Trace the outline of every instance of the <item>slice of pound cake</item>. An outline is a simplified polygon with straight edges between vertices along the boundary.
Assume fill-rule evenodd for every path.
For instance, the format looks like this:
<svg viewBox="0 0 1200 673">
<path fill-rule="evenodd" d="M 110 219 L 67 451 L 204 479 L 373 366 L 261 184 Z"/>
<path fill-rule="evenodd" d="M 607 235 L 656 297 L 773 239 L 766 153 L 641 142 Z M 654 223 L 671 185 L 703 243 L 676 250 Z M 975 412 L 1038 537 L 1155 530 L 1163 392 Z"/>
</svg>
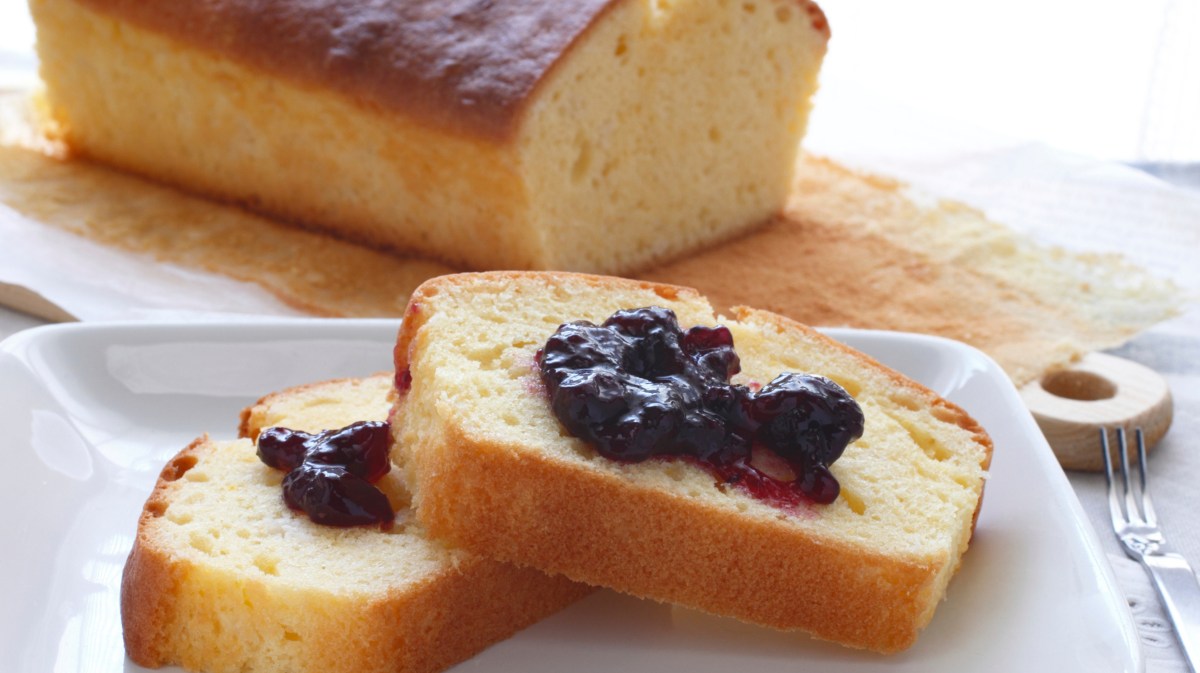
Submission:
<svg viewBox="0 0 1200 673">
<path fill-rule="evenodd" d="M 376 482 L 398 511 L 389 531 L 377 526 L 332 527 L 317 524 L 285 506 L 280 487 L 285 474 L 260 462 L 252 440 L 213 441 L 205 437 L 195 441 L 167 464 L 145 506 L 122 582 L 122 619 L 127 653 L 136 664 L 153 667 L 174 664 L 205 673 L 254 671 L 329 672 L 428 672 L 442 670 L 575 601 L 590 591 L 586 586 L 448 548 L 427 539 L 405 510 L 408 496 L 395 469 Z M 310 385 L 269 396 L 243 414 L 243 433 L 253 438 L 267 423 L 310 432 L 388 416 L 391 374 Z"/>
<path fill-rule="evenodd" d="M 773 216 L 784 207 L 829 31 L 822 11 L 809 0 L 503 0 L 412 0 L 384 2 L 353 0 L 171 0 L 31 0 L 50 124 L 75 152 L 143 174 L 363 241 L 475 268 L 546 268 L 618 272 L 733 235 Z"/>
<path fill-rule="evenodd" d="M 394 428 L 418 518 L 432 536 L 480 554 L 630 593 L 871 650 L 890 653 L 909 647 L 932 617 L 971 540 L 992 448 L 989 437 L 964 411 L 920 385 L 803 325 L 764 311 L 737 308 L 733 319 L 717 318 L 707 301 L 692 289 L 576 274 L 496 272 L 441 277 L 427 282 L 412 297 L 394 350 L 400 391 Z"/>
</svg>

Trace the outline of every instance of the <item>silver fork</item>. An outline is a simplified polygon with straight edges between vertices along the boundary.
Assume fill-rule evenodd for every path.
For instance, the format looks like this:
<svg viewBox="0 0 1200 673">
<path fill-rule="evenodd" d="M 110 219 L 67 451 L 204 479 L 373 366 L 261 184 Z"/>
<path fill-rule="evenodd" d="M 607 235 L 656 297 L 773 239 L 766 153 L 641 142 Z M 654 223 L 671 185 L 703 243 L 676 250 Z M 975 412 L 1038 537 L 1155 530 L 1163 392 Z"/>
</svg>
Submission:
<svg viewBox="0 0 1200 673">
<path fill-rule="evenodd" d="M 1191 672 L 1197 673 L 1196 662 L 1200 661 L 1200 582 L 1186 560 L 1171 549 L 1158 525 L 1147 485 L 1146 470 L 1146 453 L 1142 429 L 1136 429 L 1138 468 L 1136 484 L 1131 482 L 1125 428 L 1116 429 L 1119 458 L 1111 456 L 1108 430 L 1102 428 L 1100 432 L 1102 455 L 1108 487 L 1108 498 L 1114 530 L 1127 555 L 1140 563 L 1147 570 L 1172 622 Z M 1114 477 L 1114 461 L 1120 466 L 1120 483 Z"/>
</svg>

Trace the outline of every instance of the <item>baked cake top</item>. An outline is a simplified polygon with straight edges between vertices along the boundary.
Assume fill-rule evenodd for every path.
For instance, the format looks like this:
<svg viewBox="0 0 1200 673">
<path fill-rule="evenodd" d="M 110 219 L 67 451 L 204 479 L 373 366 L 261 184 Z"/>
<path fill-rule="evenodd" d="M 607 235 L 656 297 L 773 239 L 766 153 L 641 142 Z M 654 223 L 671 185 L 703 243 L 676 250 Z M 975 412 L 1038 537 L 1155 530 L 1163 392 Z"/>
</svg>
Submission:
<svg viewBox="0 0 1200 673">
<path fill-rule="evenodd" d="M 365 104 L 396 110 L 436 127 L 492 138 L 511 136 L 526 100 L 564 54 L 611 5 L 628 0 L 174 0 L 162 3 L 142 0 L 77 0 L 80 4 L 188 44 L 286 78 L 334 89 Z"/>
</svg>

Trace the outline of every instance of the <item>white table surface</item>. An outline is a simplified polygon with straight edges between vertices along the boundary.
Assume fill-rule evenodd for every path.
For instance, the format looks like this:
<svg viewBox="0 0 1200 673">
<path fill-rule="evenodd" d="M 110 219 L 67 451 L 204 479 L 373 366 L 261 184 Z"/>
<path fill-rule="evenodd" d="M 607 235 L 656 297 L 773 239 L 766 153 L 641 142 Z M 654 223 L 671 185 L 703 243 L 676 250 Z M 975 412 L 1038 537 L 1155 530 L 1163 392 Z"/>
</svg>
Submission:
<svg viewBox="0 0 1200 673">
<path fill-rule="evenodd" d="M 835 33 L 823 75 L 823 86 L 835 92 L 843 86 L 860 87 L 900 106 L 975 127 L 992 134 L 1034 142 L 1079 155 L 1141 167 L 1200 196 L 1200 39 L 1200 0 L 1148 0 L 1137 4 L 1112 0 L 1013 0 L 1007 3 L 964 2 L 953 0 L 824 0 L 823 5 Z M 1200 378 L 1200 309 L 1194 301 L 1182 318 L 1144 332 L 1115 353 L 1147 365 L 1166 375 L 1175 399 L 1175 424 L 1152 457 L 1150 477 L 1166 535 L 1195 566 L 1200 567 Z M 29 86 L 34 81 L 33 32 L 23 2 L 0 1 L 0 89 Z M 1149 596 L 1138 571 L 1119 562 L 1121 552 L 1110 532 L 1102 476 L 1069 473 L 1070 480 L 1132 598 Z M 1138 607 L 1148 671 L 1183 670 L 1153 611 Z M 40 324 L 41 320 L 0 307 L 0 338 Z M 821 134 L 821 101 L 818 97 L 812 134 Z M 1192 276 L 1184 280 L 1193 293 L 1200 291 Z"/>
</svg>

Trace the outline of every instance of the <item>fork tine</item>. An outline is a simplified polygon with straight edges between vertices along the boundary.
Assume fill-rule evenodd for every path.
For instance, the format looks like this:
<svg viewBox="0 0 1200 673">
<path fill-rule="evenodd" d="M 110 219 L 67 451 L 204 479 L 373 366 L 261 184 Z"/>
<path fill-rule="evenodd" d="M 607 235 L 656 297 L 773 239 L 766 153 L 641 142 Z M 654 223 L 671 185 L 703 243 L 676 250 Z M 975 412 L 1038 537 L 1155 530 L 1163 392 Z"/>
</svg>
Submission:
<svg viewBox="0 0 1200 673">
<path fill-rule="evenodd" d="M 1124 494 L 1127 519 L 1135 523 L 1143 523 L 1144 521 L 1137 503 L 1130 477 L 1130 472 L 1128 456 L 1128 447 L 1126 433 L 1124 427 L 1118 427 L 1116 431 L 1117 437 L 1117 448 L 1120 454 L 1120 464 L 1124 489 Z"/>
<path fill-rule="evenodd" d="M 1107 428 L 1099 429 L 1102 458 L 1104 465 L 1110 512 L 1115 528 L 1125 524 L 1125 517 L 1117 491 L 1117 486 L 1114 476 L 1110 447 Z"/>
<path fill-rule="evenodd" d="M 1147 460 L 1143 432 L 1141 428 L 1136 428 L 1135 433 L 1137 445 L 1138 464 L 1142 511 L 1146 523 L 1151 526 L 1157 526 L 1157 521 L 1147 483 Z"/>
<path fill-rule="evenodd" d="M 1157 526 L 1155 514 L 1147 486 L 1148 482 L 1145 442 L 1142 429 L 1136 429 L 1138 464 L 1138 487 L 1143 511 L 1138 511 L 1130 482 L 1127 432 L 1122 428 L 1116 428 L 1118 448 L 1121 452 L 1120 465 L 1126 512 L 1122 512 L 1122 497 L 1118 494 L 1108 429 L 1100 428 L 1100 441 L 1105 470 L 1111 516 L 1115 533 L 1127 556 L 1139 562 L 1149 574 L 1157 594 L 1165 607 L 1182 649 L 1189 671 L 1200 673 L 1200 601 L 1200 583 L 1196 574 L 1183 556 L 1171 550 L 1163 533 Z"/>
</svg>

